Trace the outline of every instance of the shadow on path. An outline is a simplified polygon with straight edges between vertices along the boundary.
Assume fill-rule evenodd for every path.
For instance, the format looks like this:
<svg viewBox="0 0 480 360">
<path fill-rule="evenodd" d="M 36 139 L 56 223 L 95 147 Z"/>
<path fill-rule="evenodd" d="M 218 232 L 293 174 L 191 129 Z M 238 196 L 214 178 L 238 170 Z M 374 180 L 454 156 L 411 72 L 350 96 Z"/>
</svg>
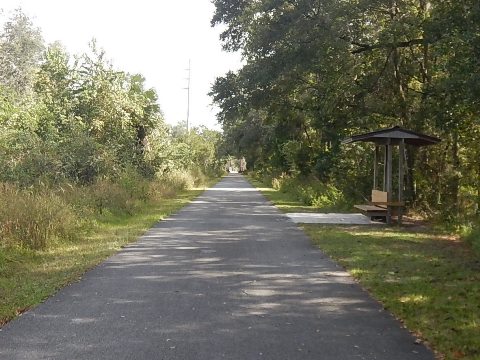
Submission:
<svg viewBox="0 0 480 360">
<path fill-rule="evenodd" d="M 175 215 L 159 223 L 133 244 L 85 275 L 81 281 L 65 288 L 44 303 L 6 326 L 0 334 L 0 359 L 180 359 L 184 360 L 243 359 L 402 359 L 433 359 L 432 353 L 424 347 L 416 344 L 407 331 L 374 301 L 339 267 L 311 245 L 306 235 L 269 203 L 239 175 L 229 175 Z"/>
</svg>

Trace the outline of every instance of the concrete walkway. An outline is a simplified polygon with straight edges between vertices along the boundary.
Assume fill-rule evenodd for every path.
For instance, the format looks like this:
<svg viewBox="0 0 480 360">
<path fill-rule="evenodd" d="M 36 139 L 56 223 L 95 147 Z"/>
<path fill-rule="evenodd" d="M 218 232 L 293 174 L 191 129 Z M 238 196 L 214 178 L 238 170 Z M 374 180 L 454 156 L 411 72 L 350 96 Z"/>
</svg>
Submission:
<svg viewBox="0 0 480 360">
<path fill-rule="evenodd" d="M 285 215 L 290 218 L 293 222 L 297 223 L 314 224 L 326 224 L 349 225 L 385 225 L 382 223 L 377 221 L 373 221 L 368 217 L 362 214 L 356 213 L 349 214 L 337 213 L 286 213 Z"/>
<path fill-rule="evenodd" d="M 151 229 L 135 243 L 86 274 L 81 281 L 65 288 L 41 305 L 4 327 L 0 334 L 0 359 L 177 359 L 182 360 L 251 359 L 291 360 L 298 359 L 386 359 L 390 360 L 433 359 L 433 354 L 421 345 L 416 345 L 413 337 L 339 267 L 311 245 L 305 234 L 271 205 L 239 175 L 230 175 L 175 215 Z"/>
</svg>

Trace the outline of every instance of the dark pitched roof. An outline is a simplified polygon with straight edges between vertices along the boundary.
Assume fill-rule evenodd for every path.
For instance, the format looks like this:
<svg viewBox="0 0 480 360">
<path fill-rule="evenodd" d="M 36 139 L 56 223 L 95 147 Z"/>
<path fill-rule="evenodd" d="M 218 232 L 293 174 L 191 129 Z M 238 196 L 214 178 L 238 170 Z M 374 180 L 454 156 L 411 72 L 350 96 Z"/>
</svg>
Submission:
<svg viewBox="0 0 480 360">
<path fill-rule="evenodd" d="M 406 144 L 417 146 L 433 145 L 441 141 L 441 139 L 402 128 L 397 126 L 391 128 L 379 130 L 363 134 L 353 136 L 342 141 L 343 144 L 348 144 L 359 141 L 368 142 L 373 142 L 380 145 L 387 144 L 389 140 L 391 145 L 398 145 L 403 138 Z"/>
</svg>

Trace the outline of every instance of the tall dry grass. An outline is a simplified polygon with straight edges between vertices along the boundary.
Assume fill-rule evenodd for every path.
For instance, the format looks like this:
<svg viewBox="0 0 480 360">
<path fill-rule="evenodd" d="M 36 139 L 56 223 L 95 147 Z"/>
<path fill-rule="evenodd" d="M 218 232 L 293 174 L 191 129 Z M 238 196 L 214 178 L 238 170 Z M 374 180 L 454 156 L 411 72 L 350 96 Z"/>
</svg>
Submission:
<svg viewBox="0 0 480 360">
<path fill-rule="evenodd" d="M 80 222 L 77 217 L 71 206 L 65 202 L 62 198 L 50 190 L 44 189 L 22 189 L 10 184 L 0 184 L 0 241 L 2 246 L 20 246 L 32 249 L 45 249 L 51 241 L 58 239 L 73 239 L 78 233 Z"/>
<path fill-rule="evenodd" d="M 0 184 L 0 246 L 18 246 L 35 250 L 44 250 L 56 241 L 72 241 L 88 229 L 101 217 L 111 215 L 133 215 L 149 202 L 154 202 L 174 196 L 177 192 L 191 188 L 206 180 L 206 176 L 185 171 L 174 171 L 158 176 L 154 179 L 146 180 L 133 171 L 127 170 L 121 176 L 113 180 L 99 180 L 90 186 L 77 186 L 69 184 L 48 188 L 44 187 L 25 189 L 15 185 L 6 183 Z"/>
</svg>

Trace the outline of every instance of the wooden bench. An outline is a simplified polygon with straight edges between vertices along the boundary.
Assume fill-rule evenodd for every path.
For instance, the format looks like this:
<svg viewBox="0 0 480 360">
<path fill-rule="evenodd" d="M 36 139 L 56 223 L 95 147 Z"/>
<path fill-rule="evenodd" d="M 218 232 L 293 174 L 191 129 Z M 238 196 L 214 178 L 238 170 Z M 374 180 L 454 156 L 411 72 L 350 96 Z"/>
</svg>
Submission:
<svg viewBox="0 0 480 360">
<path fill-rule="evenodd" d="M 370 204 L 362 205 L 354 205 L 354 207 L 358 209 L 364 213 L 364 214 L 372 219 L 375 217 L 382 217 L 387 218 L 390 210 L 390 216 L 398 216 L 401 223 L 401 217 L 403 213 L 405 204 L 402 202 L 388 202 L 388 193 L 386 192 L 376 190 L 372 190 L 371 199 Z"/>
</svg>

